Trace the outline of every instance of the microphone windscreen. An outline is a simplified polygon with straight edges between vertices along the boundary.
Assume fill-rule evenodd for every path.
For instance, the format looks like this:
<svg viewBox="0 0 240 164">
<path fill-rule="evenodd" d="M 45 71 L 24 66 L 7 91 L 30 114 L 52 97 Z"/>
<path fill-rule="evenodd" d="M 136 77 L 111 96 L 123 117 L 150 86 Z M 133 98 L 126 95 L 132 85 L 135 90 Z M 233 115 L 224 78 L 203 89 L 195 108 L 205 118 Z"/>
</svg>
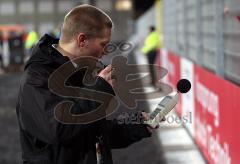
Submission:
<svg viewBox="0 0 240 164">
<path fill-rule="evenodd" d="M 178 81 L 177 86 L 177 90 L 181 93 L 187 93 L 191 88 L 191 84 L 189 80 L 186 79 L 182 79 Z"/>
</svg>

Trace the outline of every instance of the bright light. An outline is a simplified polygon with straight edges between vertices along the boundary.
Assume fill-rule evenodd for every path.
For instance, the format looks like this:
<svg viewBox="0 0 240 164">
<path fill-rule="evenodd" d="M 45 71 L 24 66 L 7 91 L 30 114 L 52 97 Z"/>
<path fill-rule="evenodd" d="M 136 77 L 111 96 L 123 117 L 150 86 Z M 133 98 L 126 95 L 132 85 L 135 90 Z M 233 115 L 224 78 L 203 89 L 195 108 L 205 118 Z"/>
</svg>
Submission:
<svg viewBox="0 0 240 164">
<path fill-rule="evenodd" d="M 132 1 L 130 0 L 117 0 L 116 3 L 115 8 L 116 6 L 116 10 L 131 10 L 132 8 Z"/>
</svg>

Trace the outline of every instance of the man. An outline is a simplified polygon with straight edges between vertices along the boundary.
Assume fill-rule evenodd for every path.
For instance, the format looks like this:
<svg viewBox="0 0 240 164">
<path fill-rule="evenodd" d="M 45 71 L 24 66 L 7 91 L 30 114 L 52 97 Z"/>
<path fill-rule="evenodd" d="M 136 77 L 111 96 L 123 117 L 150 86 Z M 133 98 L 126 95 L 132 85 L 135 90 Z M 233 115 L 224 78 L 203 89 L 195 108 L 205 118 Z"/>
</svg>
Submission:
<svg viewBox="0 0 240 164">
<path fill-rule="evenodd" d="M 73 103 L 70 111 L 72 115 L 85 113 L 95 109 L 98 103 L 88 100 L 84 100 L 59 94 L 52 92 L 52 88 L 49 88 L 49 79 L 54 72 L 67 62 L 71 62 L 74 67 L 78 67 L 74 59 L 84 56 L 100 59 L 104 55 L 103 50 L 110 40 L 112 26 L 113 26 L 111 19 L 102 11 L 90 5 L 81 5 L 72 9 L 65 17 L 62 28 L 62 33 L 59 41 L 48 35 L 43 36 L 33 49 L 32 56 L 25 66 L 25 70 L 21 82 L 17 106 L 17 113 L 19 121 L 23 163 L 28 164 L 95 164 L 97 163 L 112 164 L 111 149 L 116 148 L 123 148 L 133 143 L 151 135 L 151 133 L 146 125 L 142 124 L 120 124 L 115 120 L 107 120 L 103 118 L 99 120 L 84 124 L 76 124 L 60 122 L 56 117 L 54 111 L 64 100 Z M 109 75 L 112 69 L 109 65 L 99 73 L 97 77 L 96 82 L 93 86 L 88 86 L 83 83 L 84 74 L 80 71 L 66 79 L 66 85 L 62 86 L 64 90 L 69 86 L 76 86 L 80 88 L 94 90 L 110 94 L 114 96 L 114 92 L 112 88 L 114 81 Z M 61 112 L 66 109 L 60 109 L 60 114 L 63 119 L 70 113 Z M 146 113 L 142 114 L 147 119 Z"/>
<path fill-rule="evenodd" d="M 159 37 L 159 33 L 156 31 L 154 26 L 150 26 L 149 29 L 150 33 L 149 34 L 145 40 L 144 45 L 142 49 L 143 55 L 144 53 L 147 57 L 149 65 L 150 73 L 152 80 L 151 82 L 154 86 L 156 82 L 156 77 L 154 68 L 153 66 L 155 63 L 156 56 L 159 49 L 161 45 L 160 39 Z"/>
</svg>

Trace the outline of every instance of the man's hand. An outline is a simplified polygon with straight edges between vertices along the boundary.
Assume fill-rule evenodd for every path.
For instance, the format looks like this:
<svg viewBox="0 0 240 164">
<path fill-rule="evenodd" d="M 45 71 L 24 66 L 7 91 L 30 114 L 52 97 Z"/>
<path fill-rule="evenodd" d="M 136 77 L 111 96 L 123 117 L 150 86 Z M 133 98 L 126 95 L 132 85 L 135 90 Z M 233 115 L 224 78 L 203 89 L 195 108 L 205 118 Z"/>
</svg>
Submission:
<svg viewBox="0 0 240 164">
<path fill-rule="evenodd" d="M 145 112 L 142 112 L 142 115 L 144 119 L 144 121 L 148 121 L 150 118 L 149 114 Z M 149 125 L 150 126 L 147 126 L 148 129 L 150 133 L 154 132 L 152 131 L 159 128 L 159 125 L 157 125 L 157 126 L 153 128 L 153 127 Z M 160 122 L 167 120 L 166 119 L 164 116 L 163 118 Z"/>
<path fill-rule="evenodd" d="M 112 79 L 112 75 L 113 69 L 111 65 L 109 65 L 99 73 L 98 76 L 103 78 L 104 79 L 113 87 L 115 80 L 116 79 Z"/>
</svg>

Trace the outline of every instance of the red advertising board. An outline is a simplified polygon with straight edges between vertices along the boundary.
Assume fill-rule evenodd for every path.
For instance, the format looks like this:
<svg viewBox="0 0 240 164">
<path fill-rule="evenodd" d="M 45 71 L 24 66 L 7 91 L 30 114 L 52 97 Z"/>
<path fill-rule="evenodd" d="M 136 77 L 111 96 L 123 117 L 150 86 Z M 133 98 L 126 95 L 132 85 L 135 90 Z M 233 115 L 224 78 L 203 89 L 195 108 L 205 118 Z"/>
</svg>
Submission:
<svg viewBox="0 0 240 164">
<path fill-rule="evenodd" d="M 240 94 L 240 88 L 221 78 L 211 73 L 200 67 L 195 65 L 194 69 L 195 75 L 194 83 L 195 87 L 195 120 L 194 124 L 195 128 L 195 138 L 198 144 L 203 152 L 209 163 L 220 164 L 238 164 L 240 161 L 240 154 L 239 156 L 240 148 L 240 126 L 238 126 L 239 122 L 240 110 L 240 100 L 239 102 Z"/>
</svg>

